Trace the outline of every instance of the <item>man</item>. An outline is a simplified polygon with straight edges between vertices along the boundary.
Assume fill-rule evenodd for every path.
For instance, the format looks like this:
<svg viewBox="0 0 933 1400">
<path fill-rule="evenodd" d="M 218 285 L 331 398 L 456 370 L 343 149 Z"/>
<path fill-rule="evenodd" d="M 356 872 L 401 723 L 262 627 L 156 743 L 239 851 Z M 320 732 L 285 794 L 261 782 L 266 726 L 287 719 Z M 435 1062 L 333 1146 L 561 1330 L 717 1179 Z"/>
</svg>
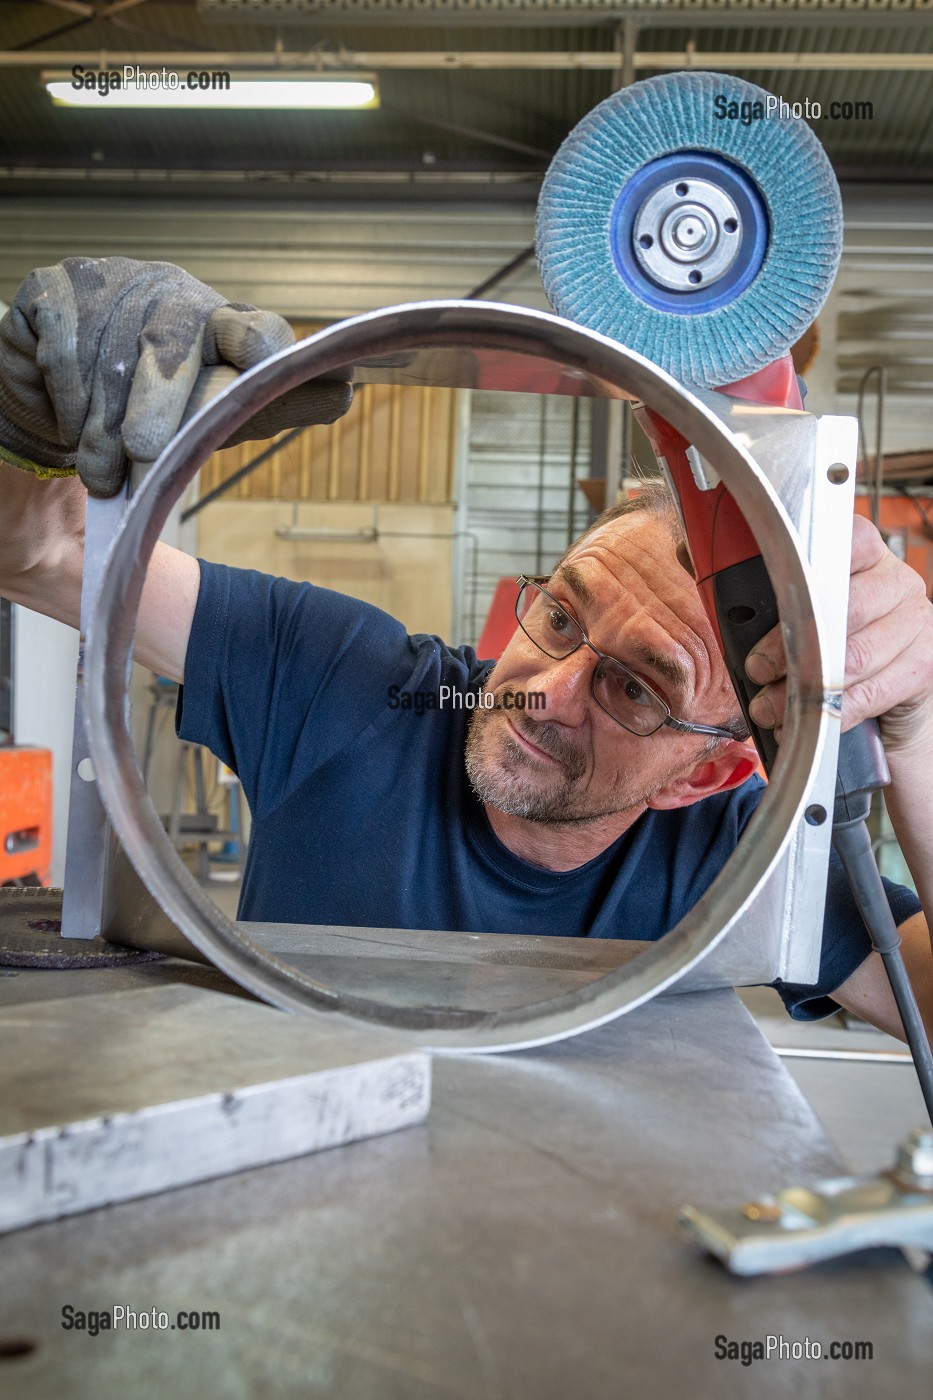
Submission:
<svg viewBox="0 0 933 1400">
<path fill-rule="evenodd" d="M 654 939 L 675 924 L 711 883 L 735 847 L 760 794 L 753 754 L 739 737 L 735 698 L 691 576 L 683 566 L 674 517 L 655 493 L 628 509 L 610 513 L 574 545 L 550 578 L 523 585 L 519 627 L 494 670 L 468 648 L 450 649 L 435 638 L 414 637 L 377 609 L 328 591 L 199 562 L 161 545 L 153 557 L 139 614 L 136 655 L 144 665 L 184 683 L 178 732 L 208 746 L 239 773 L 254 819 L 240 915 L 250 919 Z M 70 450 L 94 490 L 113 490 L 122 470 L 120 439 L 137 456 L 142 430 L 166 439 L 174 430 L 202 353 L 221 356 L 218 321 L 229 346 L 242 342 L 240 317 L 260 314 L 222 306 L 217 294 L 164 265 L 79 262 L 28 279 L 0 332 L 0 453 L 20 471 L 7 471 L 0 592 L 75 624 L 80 586 L 82 497 L 76 482 L 35 483 L 30 465 L 67 471 Z M 895 560 L 871 526 L 855 522 L 844 724 L 880 715 L 893 778 L 888 807 L 922 898 L 933 899 L 933 799 L 927 777 L 933 752 L 933 613 L 916 574 Z M 894 999 L 837 867 L 830 878 L 823 963 L 817 988 L 781 987 L 791 1012 L 805 1018 L 846 1006 L 900 1034 Z M 908 890 L 888 887 L 918 999 L 933 1025 L 933 958 L 920 904 Z M 785 664 L 776 632 L 749 657 L 749 674 L 766 685 L 756 702 L 756 721 L 781 727 Z M 444 686 L 462 705 L 396 708 L 392 696 L 439 696 Z M 305 386 L 312 413 L 335 386 Z M 517 697 L 542 695 L 543 710 L 520 709 Z M 476 705 L 484 686 L 494 708 Z"/>
</svg>

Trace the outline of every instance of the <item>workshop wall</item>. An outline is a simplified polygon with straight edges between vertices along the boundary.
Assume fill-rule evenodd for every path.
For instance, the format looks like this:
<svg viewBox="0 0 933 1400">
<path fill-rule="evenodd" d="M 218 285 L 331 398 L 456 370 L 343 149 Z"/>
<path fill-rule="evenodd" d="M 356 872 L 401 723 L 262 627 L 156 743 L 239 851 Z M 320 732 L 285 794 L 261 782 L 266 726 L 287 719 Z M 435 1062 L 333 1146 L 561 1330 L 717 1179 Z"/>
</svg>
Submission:
<svg viewBox="0 0 933 1400">
<path fill-rule="evenodd" d="M 409 300 L 464 296 L 526 248 L 534 238 L 534 206 L 504 197 L 495 203 L 462 205 L 388 203 L 364 207 L 315 202 L 306 206 L 137 198 L 56 200 L 25 196 L 5 199 L 0 234 L 0 297 L 9 300 L 26 271 L 79 251 L 98 256 L 117 254 L 176 261 L 235 300 L 251 301 L 296 319 L 326 321 Z M 886 450 L 906 450 L 930 446 L 928 405 L 933 375 L 927 352 L 933 316 L 933 197 L 927 187 L 861 184 L 842 188 L 847 228 L 838 283 L 819 318 L 821 352 L 808 376 L 812 405 L 820 411 L 852 412 L 860 373 L 879 358 L 888 367 L 890 411 L 886 420 Z M 532 259 L 494 289 L 492 299 L 545 309 L 547 302 Z"/>
<path fill-rule="evenodd" d="M 328 321 L 406 301 L 465 296 L 532 243 L 534 212 L 529 202 L 510 204 L 506 196 L 490 204 L 446 207 L 440 204 L 327 205 L 318 201 L 304 206 L 179 200 L 69 199 L 65 211 L 59 199 L 5 198 L 0 237 L 0 296 L 8 300 L 29 268 L 53 263 L 68 254 L 116 255 L 176 262 L 235 301 L 251 302 L 289 317 Z M 493 299 L 546 309 L 546 299 L 532 258 L 491 294 Z"/>
<path fill-rule="evenodd" d="M 334 425 L 309 427 L 225 493 L 224 499 L 371 502 L 449 503 L 453 498 L 458 394 L 454 390 L 396 385 L 363 385 L 357 389 L 349 412 Z M 200 494 L 204 496 L 258 455 L 266 444 L 247 443 L 215 453 L 200 472 Z M 296 326 L 297 333 L 305 334 L 305 327 Z"/>
<path fill-rule="evenodd" d="M 928 409 L 933 386 L 933 362 L 928 351 L 933 328 L 933 198 L 928 187 L 858 186 L 844 192 L 845 228 L 843 256 L 836 285 L 819 319 L 824 345 L 816 364 L 817 374 L 833 374 L 834 398 L 824 399 L 821 379 L 811 376 L 813 405 L 816 410 L 856 413 L 859 384 L 866 370 L 875 365 L 885 365 L 887 381 L 883 446 L 886 453 L 933 449 L 933 427 Z M 869 445 L 874 443 L 876 412 L 874 386 L 869 386 L 863 421 Z"/>
<path fill-rule="evenodd" d="M 456 531 L 454 506 L 408 503 L 325 502 L 223 498 L 206 507 L 192 523 L 195 527 L 187 542 L 200 557 L 332 588 L 378 606 L 403 623 L 410 632 L 454 637 L 460 614 L 452 589 L 463 541 Z M 170 811 L 177 766 L 178 743 L 167 713 L 157 723 L 148 776 L 148 789 L 159 812 Z M 142 752 L 151 702 L 151 674 L 135 666 L 130 688 L 136 751 Z M 327 533 L 359 534 L 359 540 L 326 540 Z M 224 802 L 226 793 L 212 785 L 214 802 Z M 301 539 L 302 531 L 314 531 L 314 540 Z M 193 807 L 192 792 L 185 809 Z M 242 814 L 248 833 L 248 813 Z"/>
<path fill-rule="evenodd" d="M 382 608 L 404 623 L 409 631 L 449 635 L 451 623 L 451 553 L 453 545 L 453 509 L 448 505 L 371 505 L 348 502 L 291 504 L 285 501 L 220 501 L 206 508 L 199 518 L 198 553 L 203 557 L 334 588 Z M 376 539 L 361 537 L 359 541 L 290 538 L 277 535 L 276 530 L 366 532 L 376 528 Z"/>
</svg>

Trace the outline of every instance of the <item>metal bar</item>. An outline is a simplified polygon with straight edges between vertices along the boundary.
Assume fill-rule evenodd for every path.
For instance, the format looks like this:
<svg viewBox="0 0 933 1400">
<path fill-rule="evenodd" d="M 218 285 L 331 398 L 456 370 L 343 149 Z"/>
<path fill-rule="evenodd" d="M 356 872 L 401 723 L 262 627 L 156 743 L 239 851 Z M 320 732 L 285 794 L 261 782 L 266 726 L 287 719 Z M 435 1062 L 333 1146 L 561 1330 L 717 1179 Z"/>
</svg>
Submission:
<svg viewBox="0 0 933 1400">
<path fill-rule="evenodd" d="M 874 478 L 873 499 L 880 513 L 880 498 L 883 487 L 884 469 L 883 437 L 884 425 L 884 416 L 887 381 L 886 368 L 883 364 L 879 366 L 878 385 L 878 393 L 876 415 Z"/>
<path fill-rule="evenodd" d="M 203 750 L 199 747 L 194 747 L 191 751 L 192 761 L 194 770 L 196 810 L 199 817 L 208 817 L 208 813 L 203 765 Z M 208 842 L 202 837 L 198 842 L 199 876 L 205 882 L 209 876 Z"/>
<path fill-rule="evenodd" d="M 775 1053 L 782 1058 L 789 1058 L 876 1063 L 896 1063 L 913 1064 L 913 1058 L 909 1051 L 865 1050 L 839 1050 L 773 1046 Z"/>
<path fill-rule="evenodd" d="M 521 251 L 489 277 L 467 294 L 465 300 L 474 300 L 479 299 L 503 281 L 513 272 L 525 264 L 535 254 L 535 245 L 531 244 Z"/>
<path fill-rule="evenodd" d="M 44 68 L 58 72 L 76 63 L 95 70 L 102 66 L 119 68 L 130 64 L 145 68 L 219 67 L 235 74 L 254 69 L 283 76 L 313 75 L 358 70 L 524 70 L 559 71 L 564 70 L 617 71 L 620 57 L 614 49 L 593 51 L 517 51 L 375 51 L 303 52 L 261 51 L 97 50 L 65 53 L 57 50 L 0 51 L 0 67 Z M 631 56 L 634 69 L 658 71 L 689 69 L 733 71 L 742 70 L 799 71 L 930 71 L 933 67 L 933 54 L 911 52 L 815 53 L 701 51 L 691 48 L 674 51 L 642 51 Z"/>
<path fill-rule="evenodd" d="M 394 385 L 390 387 L 389 402 L 389 413 L 388 436 L 389 443 L 388 460 L 388 479 L 386 495 L 388 500 L 394 502 L 400 499 L 399 489 L 400 481 L 400 458 L 402 449 L 401 430 L 401 405 L 398 385 Z"/>
<path fill-rule="evenodd" d="M 276 453 L 281 450 L 305 431 L 305 427 L 301 426 L 292 430 L 271 444 L 242 467 L 238 469 L 194 504 L 181 513 L 180 522 L 182 525 L 195 516 L 208 505 L 226 493 Z"/>
<path fill-rule="evenodd" d="M 109 859 L 112 836 L 93 770 L 85 727 L 84 665 L 86 636 L 109 547 L 125 512 L 129 497 L 128 482 L 118 494 L 106 500 L 88 496 L 80 618 L 79 657 L 77 671 L 62 920 L 62 937 L 88 939 L 100 934 L 106 922 L 109 881 Z"/>
<path fill-rule="evenodd" d="M 449 185 L 507 185 L 510 192 L 523 183 L 541 182 L 542 168 L 503 167 L 496 169 L 458 168 L 441 170 L 415 169 L 410 163 L 403 165 L 351 168 L 335 163 L 331 166 L 297 166 L 293 168 L 216 168 L 110 167 L 105 170 L 80 164 L 69 167 L 0 165 L 0 174 L 5 181 L 78 181 L 97 185 L 125 181 L 151 184 L 198 185 L 258 181 L 302 185 L 321 182 L 372 185 L 411 184 L 442 187 Z M 923 169 L 910 177 L 925 181 L 929 177 Z M 873 179 L 883 183 L 883 174 L 876 174 Z"/>
<path fill-rule="evenodd" d="M 634 81 L 637 55 L 637 21 L 634 15 L 628 14 L 618 27 L 616 33 L 616 46 L 619 62 L 616 72 L 617 86 L 621 88 L 631 86 Z"/>
<path fill-rule="evenodd" d="M 105 578 L 107 557 L 136 486 L 144 478 L 150 463 L 130 463 L 122 488 L 112 498 L 87 498 L 80 618 L 79 658 L 77 667 L 70 794 L 61 931 L 62 938 L 90 939 L 102 933 L 113 913 L 111 866 L 116 842 L 100 797 L 86 730 L 85 714 L 87 707 L 84 677 L 86 639 L 98 593 Z M 198 375 L 182 419 L 186 422 L 204 402 L 237 375 L 231 367 L 204 367 Z M 128 685 L 132 657 L 126 661 L 124 681 Z"/>
<path fill-rule="evenodd" d="M 419 502 L 426 502 L 430 496 L 430 468 L 431 464 L 430 437 L 432 422 L 432 407 L 436 391 L 430 390 L 420 396 L 421 414 L 418 437 L 417 486 L 417 498 Z"/>
<path fill-rule="evenodd" d="M 370 493 L 373 447 L 373 437 L 374 389 L 369 389 L 361 404 L 360 419 L 360 434 L 358 488 L 357 499 L 362 502 L 369 499 Z"/>
<path fill-rule="evenodd" d="M 94 6 L 85 0 L 43 0 L 50 6 L 79 16 L 86 20 L 92 20 L 98 17 Z"/>
<path fill-rule="evenodd" d="M 341 490 L 340 468 L 341 464 L 340 448 L 341 438 L 341 423 L 339 419 L 331 428 L 327 438 L 328 448 L 327 477 L 327 500 L 340 500 Z"/>
<path fill-rule="evenodd" d="M 872 523 L 878 528 L 879 524 L 879 496 L 883 473 L 883 461 L 881 451 L 882 407 L 884 387 L 884 369 L 880 364 L 874 364 L 865 371 L 858 386 L 856 415 L 859 426 L 859 458 L 858 467 L 864 484 L 868 477 L 867 434 L 865 430 L 864 409 L 868 382 L 872 376 L 878 376 L 878 396 L 876 416 L 876 439 L 875 468 L 873 481 L 868 482 L 867 491 L 870 498 Z"/>
<path fill-rule="evenodd" d="M 274 532 L 277 538 L 295 542 L 346 543 L 376 543 L 380 537 L 380 532 L 376 526 L 364 527 L 357 530 L 343 530 L 292 525 L 290 526 L 278 526 Z"/>
<path fill-rule="evenodd" d="M 393 118 L 403 118 L 408 121 L 413 121 L 429 128 L 483 142 L 507 150 L 539 158 L 548 161 L 552 155 L 550 151 L 491 132 L 458 123 L 447 121 L 425 113 L 380 100 L 380 107 L 383 113 Z"/>
<path fill-rule="evenodd" d="M 0 742 L 7 740 L 12 741 L 14 737 L 13 730 L 13 605 L 8 599 L 0 599 Z"/>
<path fill-rule="evenodd" d="M 48 31 L 27 40 L 16 46 L 13 51 L 32 51 L 34 45 L 59 38 L 91 22 L 90 17 L 79 17 Z"/>
<path fill-rule="evenodd" d="M 624 406 L 619 400 L 599 399 L 594 404 L 591 426 L 591 444 L 590 455 L 592 476 L 605 478 L 604 508 L 614 505 L 624 477 L 623 460 L 625 431 Z"/>
<path fill-rule="evenodd" d="M 138 8 L 149 0 L 110 0 L 110 3 L 105 4 L 97 10 L 95 17 L 99 19 L 107 19 L 112 16 L 133 8 Z"/>
<path fill-rule="evenodd" d="M 688 28 L 691 32 L 710 28 L 736 30 L 770 28 L 784 31 L 841 28 L 848 21 L 847 27 L 869 30 L 880 25 L 889 28 L 911 28 L 929 24 L 929 10 L 918 3 L 914 9 L 906 9 L 896 0 L 870 0 L 871 9 L 847 3 L 840 7 L 823 2 L 818 9 L 810 3 L 791 9 L 784 0 L 754 0 L 754 5 L 743 9 L 732 3 L 727 9 L 717 5 L 687 7 L 682 1 L 679 5 L 651 6 L 650 11 L 641 11 L 645 29 L 652 31 Z"/>
<path fill-rule="evenodd" d="M 567 526 L 567 549 L 571 545 L 576 534 L 575 523 L 575 497 L 579 442 L 579 414 L 580 406 L 579 399 L 575 398 L 571 400 L 571 441 L 568 489 Z"/>
<path fill-rule="evenodd" d="M 0 1232 L 247 1169 L 421 1122 L 429 1106 L 430 1064 L 429 1057 L 404 1051 L 384 1037 L 279 1015 L 270 1009 L 196 987 L 153 985 L 4 1007 L 0 1012 L 2 1103 L 0 1118 Z"/>
</svg>

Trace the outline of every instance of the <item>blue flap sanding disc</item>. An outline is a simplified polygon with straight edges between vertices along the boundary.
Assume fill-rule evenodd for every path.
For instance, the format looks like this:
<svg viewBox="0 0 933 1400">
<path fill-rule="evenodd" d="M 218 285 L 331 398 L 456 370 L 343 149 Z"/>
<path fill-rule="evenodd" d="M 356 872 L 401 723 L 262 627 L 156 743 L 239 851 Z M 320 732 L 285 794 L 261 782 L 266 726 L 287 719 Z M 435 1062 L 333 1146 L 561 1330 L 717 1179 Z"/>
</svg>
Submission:
<svg viewBox="0 0 933 1400">
<path fill-rule="evenodd" d="M 688 384 L 708 388 L 734 383 L 780 358 L 813 322 L 833 283 L 842 249 L 842 212 L 838 187 L 826 154 L 806 122 L 785 112 L 764 89 L 725 74 L 681 73 L 646 80 L 613 94 L 584 118 L 562 144 L 547 173 L 539 199 L 536 244 L 542 279 L 553 308 L 561 315 L 619 341 Z"/>
</svg>

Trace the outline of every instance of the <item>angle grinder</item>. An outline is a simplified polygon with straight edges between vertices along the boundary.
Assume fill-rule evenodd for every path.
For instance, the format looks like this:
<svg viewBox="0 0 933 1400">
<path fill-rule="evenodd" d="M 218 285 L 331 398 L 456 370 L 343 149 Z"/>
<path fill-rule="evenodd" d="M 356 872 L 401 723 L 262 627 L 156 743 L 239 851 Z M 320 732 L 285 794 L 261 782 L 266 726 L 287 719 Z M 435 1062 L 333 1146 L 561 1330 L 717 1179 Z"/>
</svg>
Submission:
<svg viewBox="0 0 933 1400">
<path fill-rule="evenodd" d="M 557 313 L 608 336 L 652 360 L 687 386 L 778 408 L 803 409 L 802 396 L 789 351 L 814 321 L 833 284 L 842 249 L 842 202 L 829 160 L 811 129 L 761 88 L 730 75 L 688 72 L 648 79 L 614 93 L 585 117 L 560 146 L 543 182 L 538 209 L 536 244 L 542 281 Z M 701 595 L 765 769 L 770 773 L 777 753 L 773 732 L 756 727 L 748 708 L 759 688 L 745 675 L 744 662 L 756 642 L 779 623 L 774 593 L 757 543 L 735 501 L 722 484 L 699 483 L 688 444 L 657 414 L 637 409 L 677 504 Z M 885 962 L 918 1070 L 928 1109 L 933 1119 L 933 1058 L 900 955 L 897 934 L 865 828 L 872 793 L 890 781 L 876 720 L 865 722 L 841 738 L 832 839 L 873 942 Z"/>
<path fill-rule="evenodd" d="M 813 322 L 832 286 L 842 247 L 842 211 L 838 185 L 822 146 L 807 125 L 794 117 L 762 118 L 747 125 L 719 113 L 767 113 L 770 95 L 752 83 L 716 73 L 681 73 L 639 82 L 612 95 L 586 116 L 564 141 L 547 172 L 539 200 L 536 243 L 542 279 L 555 311 L 635 349 L 691 388 L 718 389 L 731 396 L 778 407 L 803 408 L 789 348 Z M 745 712 L 758 689 L 744 675 L 745 656 L 779 620 L 758 544 L 726 488 L 698 489 L 684 443 L 658 416 L 639 409 L 639 417 L 673 489 L 703 599 Z M 767 768 L 777 757 L 774 736 L 748 722 Z"/>
</svg>

